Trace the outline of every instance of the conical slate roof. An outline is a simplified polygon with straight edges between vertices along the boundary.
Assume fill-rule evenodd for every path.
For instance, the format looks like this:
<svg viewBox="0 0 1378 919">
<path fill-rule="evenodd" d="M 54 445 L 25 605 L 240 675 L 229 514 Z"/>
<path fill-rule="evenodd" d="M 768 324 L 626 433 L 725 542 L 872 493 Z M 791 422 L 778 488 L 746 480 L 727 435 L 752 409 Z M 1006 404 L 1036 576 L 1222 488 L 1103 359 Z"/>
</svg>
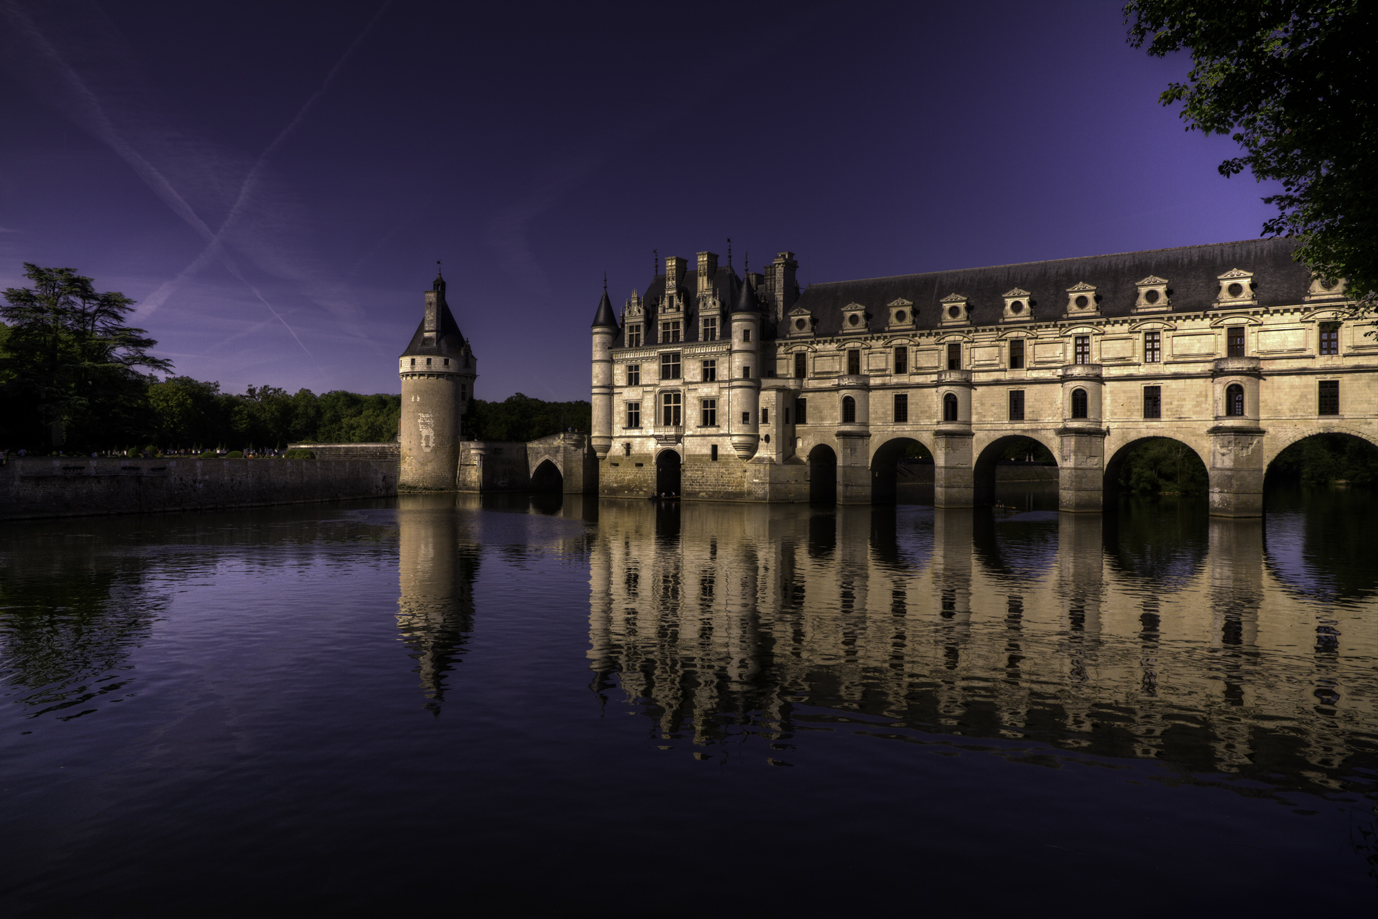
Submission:
<svg viewBox="0 0 1378 919">
<path fill-rule="evenodd" d="M 463 351 L 466 341 L 445 299 L 445 283 L 443 277 L 438 276 L 433 283 L 433 291 L 436 297 L 437 325 L 434 341 L 428 341 L 426 333 L 426 320 L 424 316 L 409 344 L 401 356 L 451 356 L 458 357 Z"/>
<path fill-rule="evenodd" d="M 736 313 L 761 313 L 760 303 L 750 279 L 749 272 L 742 282 L 740 292 L 732 311 Z"/>
<path fill-rule="evenodd" d="M 592 328 L 610 328 L 616 330 L 619 326 L 605 286 L 603 293 L 592 324 Z"/>
</svg>

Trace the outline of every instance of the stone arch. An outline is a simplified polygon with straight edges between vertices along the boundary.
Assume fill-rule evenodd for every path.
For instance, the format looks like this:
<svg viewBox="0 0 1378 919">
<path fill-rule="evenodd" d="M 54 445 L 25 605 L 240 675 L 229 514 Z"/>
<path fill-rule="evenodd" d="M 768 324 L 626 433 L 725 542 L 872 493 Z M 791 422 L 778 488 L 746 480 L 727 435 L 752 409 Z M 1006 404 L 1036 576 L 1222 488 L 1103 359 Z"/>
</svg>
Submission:
<svg viewBox="0 0 1378 919">
<path fill-rule="evenodd" d="M 1365 441 L 1378 448 L 1378 437 L 1372 432 L 1337 424 L 1321 424 L 1304 428 L 1278 429 L 1271 430 L 1265 438 L 1264 451 L 1264 467 L 1266 471 L 1283 451 L 1294 444 L 1309 437 L 1324 434 L 1345 434 Z"/>
<path fill-rule="evenodd" d="M 549 457 L 542 457 L 533 470 L 530 479 L 530 490 L 538 492 L 563 492 L 564 484 L 564 478 L 563 471 L 558 463 Z"/>
<path fill-rule="evenodd" d="M 1000 455 L 1004 450 L 1020 441 L 1032 441 L 1047 450 L 1057 463 L 1059 455 L 1058 445 L 1055 439 L 1049 437 L 1042 431 L 1034 430 L 995 436 L 974 452 L 973 464 L 973 501 L 978 507 L 994 504 L 996 468 Z"/>
<path fill-rule="evenodd" d="M 1105 502 L 1108 507 L 1119 495 L 1119 478 L 1126 458 L 1131 449 L 1149 440 L 1165 440 L 1172 441 L 1186 448 L 1190 453 L 1205 469 L 1208 479 L 1212 471 L 1211 457 L 1209 449 L 1203 454 L 1199 447 L 1185 439 L 1171 435 L 1181 433 L 1170 428 L 1165 428 L 1160 431 L 1145 432 L 1137 436 L 1130 437 L 1115 445 L 1112 452 L 1111 445 L 1107 443 L 1103 475 Z"/>
<path fill-rule="evenodd" d="M 682 457 L 678 450 L 671 448 L 661 450 L 656 456 L 655 461 L 656 476 L 655 495 L 660 496 L 680 496 L 682 492 Z"/>
<path fill-rule="evenodd" d="M 1267 458 L 1264 469 L 1265 481 L 1265 488 L 1269 482 L 1275 482 L 1275 464 L 1287 450 L 1313 438 L 1340 438 L 1344 441 L 1357 441 L 1364 444 L 1374 453 L 1378 453 L 1378 445 L 1372 437 L 1365 436 L 1351 430 L 1342 430 L 1329 429 L 1313 431 L 1292 438 L 1286 447 L 1278 450 Z"/>
<path fill-rule="evenodd" d="M 808 453 L 809 473 L 809 495 L 811 503 L 835 503 L 837 488 L 837 452 L 828 444 L 817 444 Z"/>
<path fill-rule="evenodd" d="M 899 504 L 901 478 L 900 461 L 911 447 L 919 447 L 922 451 L 917 464 L 932 467 L 934 461 L 932 445 L 923 442 L 914 436 L 897 436 L 884 442 L 872 452 L 870 460 L 871 480 L 871 504 Z M 928 500 L 919 503 L 932 503 L 930 488 Z M 906 487 L 905 492 L 913 491 Z"/>
</svg>

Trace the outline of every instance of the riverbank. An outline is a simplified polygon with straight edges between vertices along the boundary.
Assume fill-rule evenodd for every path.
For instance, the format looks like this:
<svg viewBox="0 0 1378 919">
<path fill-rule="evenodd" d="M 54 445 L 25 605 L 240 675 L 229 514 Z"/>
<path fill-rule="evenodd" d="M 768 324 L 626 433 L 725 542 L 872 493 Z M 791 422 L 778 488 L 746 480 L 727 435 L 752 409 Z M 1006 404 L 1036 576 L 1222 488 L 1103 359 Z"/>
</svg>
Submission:
<svg viewBox="0 0 1378 919">
<path fill-rule="evenodd" d="M 139 459 L 62 457 L 10 458 L 0 469 L 0 519 L 9 520 L 234 508 L 396 495 L 397 491 L 397 464 L 360 459 L 301 460 L 297 459 L 202 459 L 180 458 Z"/>
</svg>

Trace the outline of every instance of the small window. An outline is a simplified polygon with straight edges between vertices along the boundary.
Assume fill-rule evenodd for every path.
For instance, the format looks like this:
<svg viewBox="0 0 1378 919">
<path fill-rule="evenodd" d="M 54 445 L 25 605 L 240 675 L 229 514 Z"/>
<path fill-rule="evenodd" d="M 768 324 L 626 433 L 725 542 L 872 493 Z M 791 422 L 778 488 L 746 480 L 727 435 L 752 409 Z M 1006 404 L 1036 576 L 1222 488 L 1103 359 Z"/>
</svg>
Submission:
<svg viewBox="0 0 1378 919">
<path fill-rule="evenodd" d="M 1090 337 L 1085 335 L 1074 336 L 1074 363 L 1079 365 L 1090 364 Z"/>
<path fill-rule="evenodd" d="M 796 423 L 800 425 L 807 424 L 807 400 L 803 398 L 796 399 Z"/>
<path fill-rule="evenodd" d="M 751 342 L 751 330 L 752 329 L 748 328 L 743 329 L 743 334 L 742 341 L 747 343 Z"/>
<path fill-rule="evenodd" d="M 1145 386 L 1143 392 L 1143 418 L 1148 419 L 1158 419 L 1162 418 L 1161 387 L 1157 386 Z"/>
<path fill-rule="evenodd" d="M 751 379 L 751 369 L 749 366 L 745 366 L 740 369 L 742 370 L 741 377 L 743 379 Z"/>
<path fill-rule="evenodd" d="M 763 408 L 760 410 L 761 416 L 761 424 L 765 425 L 769 423 L 769 408 Z"/>
<path fill-rule="evenodd" d="M 1161 343 L 1162 345 L 1161 331 L 1149 331 L 1144 333 L 1144 362 L 1153 363 L 1161 362 Z"/>
<path fill-rule="evenodd" d="M 1329 322 L 1320 324 L 1319 353 L 1323 355 L 1337 355 L 1339 351 L 1339 323 Z"/>
<path fill-rule="evenodd" d="M 958 419 L 958 401 L 956 395 L 952 393 L 946 393 L 943 398 L 943 420 L 946 422 L 956 422 Z"/>
<path fill-rule="evenodd" d="M 745 411 L 741 413 L 741 420 L 743 425 L 750 425 L 750 411 Z"/>
<path fill-rule="evenodd" d="M 860 366 L 860 351 L 856 349 L 847 350 L 847 371 L 848 375 L 858 375 L 861 373 Z"/>
<path fill-rule="evenodd" d="M 1225 415 L 1235 417 L 1241 417 L 1245 415 L 1245 399 L 1243 387 L 1238 384 L 1232 384 L 1227 387 L 1225 395 Z"/>
<path fill-rule="evenodd" d="M 784 408 L 784 424 L 787 426 L 791 424 L 791 412 L 790 408 Z"/>
<path fill-rule="evenodd" d="M 410 361 L 410 365 L 413 369 L 416 365 L 416 359 L 411 357 Z"/>
<path fill-rule="evenodd" d="M 706 399 L 701 401 L 701 427 L 717 427 L 716 406 L 716 399 Z"/>
<path fill-rule="evenodd" d="M 627 365 L 627 386 L 639 386 L 641 382 L 640 377 L 640 368 L 639 364 Z"/>
<path fill-rule="evenodd" d="M 665 352 L 660 355 L 661 368 L 660 366 L 660 378 L 663 380 L 679 379 L 681 375 L 681 356 L 679 352 Z"/>
<path fill-rule="evenodd" d="M 631 452 L 631 445 L 628 441 L 623 444 L 623 450 L 624 456 L 630 456 Z"/>
<path fill-rule="evenodd" d="M 716 341 L 718 337 L 718 318 L 715 316 L 706 316 L 702 318 L 702 340 L 706 342 Z"/>
<path fill-rule="evenodd" d="M 893 419 L 895 423 L 906 423 L 908 420 L 908 405 L 907 394 L 894 394 Z"/>
<path fill-rule="evenodd" d="M 704 360 L 702 363 L 702 380 L 705 382 L 716 382 L 716 360 Z"/>
<path fill-rule="evenodd" d="M 443 360 L 443 365 L 448 367 L 449 366 L 449 362 L 448 358 L 447 358 Z"/>
<path fill-rule="evenodd" d="M 1024 391 L 1020 390 L 1013 390 L 1009 392 L 1009 421 L 1023 421 L 1025 417 L 1024 404 Z"/>
<path fill-rule="evenodd" d="M 711 461 L 716 462 L 718 459 L 718 445 L 713 443 L 710 447 L 710 457 Z"/>
<path fill-rule="evenodd" d="M 955 342 L 947 344 L 947 370 L 957 370 L 961 369 L 961 344 Z"/>
<path fill-rule="evenodd" d="M 637 402 L 626 403 L 626 428 L 640 428 L 641 424 L 640 409 L 640 404 Z"/>
<path fill-rule="evenodd" d="M 1087 393 L 1084 389 L 1078 388 L 1073 391 L 1071 397 L 1071 417 L 1074 419 L 1086 419 L 1088 416 L 1088 400 Z"/>
<path fill-rule="evenodd" d="M 429 367 L 432 365 L 432 359 L 427 357 L 426 362 L 426 366 Z"/>
<path fill-rule="evenodd" d="M 662 425 L 669 427 L 676 427 L 682 425 L 682 403 L 681 394 L 677 392 L 669 392 L 661 394 L 662 420 Z"/>
<path fill-rule="evenodd" d="M 1318 382 L 1318 415 L 1340 415 L 1339 380 L 1328 381 L 1323 380 Z"/>
<path fill-rule="evenodd" d="M 793 357 L 794 371 L 794 377 L 797 379 L 802 379 L 806 377 L 807 371 L 807 357 L 805 353 L 801 352 L 796 352 Z"/>
<path fill-rule="evenodd" d="M 906 346 L 899 346 L 894 349 L 894 374 L 903 374 L 908 373 L 908 350 Z"/>
<path fill-rule="evenodd" d="M 642 325 L 639 323 L 627 324 L 626 331 L 626 347 L 640 347 L 642 344 Z"/>
<path fill-rule="evenodd" d="M 1227 328 L 1227 356 L 1232 358 L 1245 356 L 1245 330 L 1243 326 L 1231 326 Z"/>
<path fill-rule="evenodd" d="M 845 396 L 842 401 L 842 423 L 847 424 L 856 422 L 856 406 L 854 398 L 850 396 Z"/>
<path fill-rule="evenodd" d="M 678 320 L 663 320 L 660 324 L 660 343 L 678 343 L 681 339 L 681 322 Z"/>
<path fill-rule="evenodd" d="M 1009 343 L 1009 369 L 1022 369 L 1025 364 L 1025 344 L 1024 339 L 1012 339 Z"/>
</svg>

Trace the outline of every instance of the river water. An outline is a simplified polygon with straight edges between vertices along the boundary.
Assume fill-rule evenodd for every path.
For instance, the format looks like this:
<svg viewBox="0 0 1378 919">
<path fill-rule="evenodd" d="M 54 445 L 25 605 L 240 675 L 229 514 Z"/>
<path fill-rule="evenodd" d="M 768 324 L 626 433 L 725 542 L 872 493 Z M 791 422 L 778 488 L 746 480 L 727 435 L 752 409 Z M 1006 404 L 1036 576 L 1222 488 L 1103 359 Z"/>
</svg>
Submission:
<svg viewBox="0 0 1378 919">
<path fill-rule="evenodd" d="M 442 496 L 234 512 L 13 523 L 0 534 L 0 913 L 7 915 L 284 915 L 397 914 L 658 916 L 980 914 L 1031 909 L 1086 916 L 1307 911 L 1351 916 L 1378 903 L 1378 635 L 1371 495 L 1277 492 L 1263 521 L 1210 520 L 1196 503 L 1125 504 L 1107 516 L 1059 515 L 1041 494 L 1005 495 L 1017 512 L 808 507 Z"/>
</svg>

